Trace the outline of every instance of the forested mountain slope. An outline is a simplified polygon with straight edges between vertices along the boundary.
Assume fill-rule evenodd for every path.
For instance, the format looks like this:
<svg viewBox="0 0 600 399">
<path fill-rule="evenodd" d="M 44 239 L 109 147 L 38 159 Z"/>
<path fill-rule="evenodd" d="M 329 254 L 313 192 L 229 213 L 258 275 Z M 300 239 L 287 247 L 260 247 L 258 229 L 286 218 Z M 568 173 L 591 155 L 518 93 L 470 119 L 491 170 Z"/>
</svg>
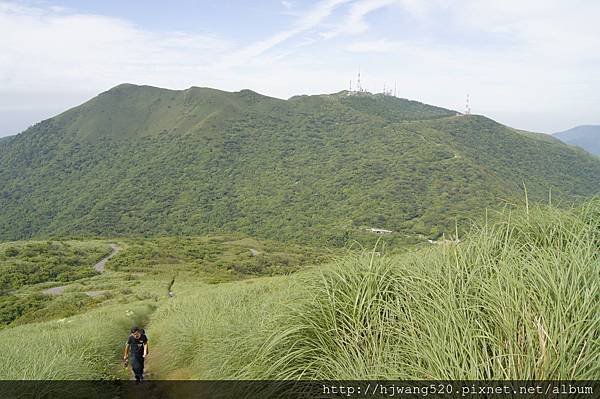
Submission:
<svg viewBox="0 0 600 399">
<path fill-rule="evenodd" d="M 0 239 L 19 239 L 52 235 L 199 234 L 223 231 L 240 231 L 254 236 L 302 241 L 325 240 L 339 245 L 369 226 L 434 236 L 454 228 L 454 221 L 482 214 L 484 209 L 522 198 L 523 182 L 527 187 L 531 199 L 546 199 L 551 189 L 553 199 L 572 201 L 600 192 L 600 159 L 563 144 L 526 135 L 481 116 L 466 115 L 412 101 L 381 95 L 348 95 L 347 91 L 329 95 L 299 96 L 286 100 L 270 98 L 248 90 L 233 93 L 196 87 L 180 91 L 122 84 L 71 110 L 36 125 L 0 145 Z"/>
<path fill-rule="evenodd" d="M 578 146 L 593 154 L 600 156 L 600 126 L 596 125 L 582 125 L 553 135 L 565 143 Z"/>
</svg>

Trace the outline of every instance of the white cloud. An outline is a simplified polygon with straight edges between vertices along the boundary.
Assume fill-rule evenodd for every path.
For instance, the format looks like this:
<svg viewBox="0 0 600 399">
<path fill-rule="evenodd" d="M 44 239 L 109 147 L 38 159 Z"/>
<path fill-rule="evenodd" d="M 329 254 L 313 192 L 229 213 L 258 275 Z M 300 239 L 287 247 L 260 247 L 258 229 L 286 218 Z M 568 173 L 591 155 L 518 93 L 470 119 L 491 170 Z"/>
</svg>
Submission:
<svg viewBox="0 0 600 399">
<path fill-rule="evenodd" d="M 600 23 L 600 2 L 584 1 L 507 0 L 500 2 L 433 0 L 321 0 L 304 9 L 301 2 L 282 2 L 282 14 L 293 19 L 288 27 L 276 32 L 261 26 L 265 38 L 254 42 L 225 40 L 215 34 L 198 35 L 187 32 L 158 32 L 144 29 L 124 19 L 84 14 L 39 2 L 34 6 L 0 0 L 0 134 L 16 132 L 14 126 L 26 127 L 44 115 L 50 116 L 117 84 L 127 82 L 180 89 L 195 85 L 232 90 L 250 88 L 269 95 L 288 97 L 295 94 L 331 92 L 344 89 L 360 64 L 366 88 L 376 91 L 396 81 L 402 96 L 456 109 L 462 109 L 466 92 L 472 95 L 474 112 L 483 113 L 516 127 L 548 131 L 563 130 L 578 123 L 599 123 L 600 85 Z M 397 17 L 400 22 L 391 28 L 376 24 L 384 9 L 388 20 Z M 228 32 L 239 34 L 241 29 L 230 27 Z M 32 119 L 26 122 L 28 109 Z"/>
<path fill-rule="evenodd" d="M 258 41 L 247 46 L 224 58 L 219 67 L 231 67 L 245 64 L 253 58 L 261 55 L 276 46 L 300 34 L 316 27 L 328 17 L 329 17 L 338 6 L 348 3 L 353 0 L 322 0 L 309 10 L 298 18 L 296 22 L 290 29 L 281 31 L 274 34 L 266 39 Z"/>
<path fill-rule="evenodd" d="M 337 25 L 334 29 L 321 33 L 321 36 L 328 39 L 341 35 L 358 34 L 366 32 L 368 30 L 368 26 L 364 19 L 370 13 L 377 10 L 399 2 L 399 0 L 361 0 L 353 4 L 343 23 Z"/>
<path fill-rule="evenodd" d="M 397 50 L 401 45 L 400 43 L 392 41 L 383 38 L 381 39 L 365 41 L 358 41 L 351 43 L 344 48 L 348 51 L 361 53 L 362 52 L 375 52 L 388 53 Z"/>
<path fill-rule="evenodd" d="M 0 90 L 63 89 L 66 81 L 73 85 L 98 87 L 113 84 L 116 77 L 120 80 L 142 81 L 151 76 L 156 77 L 158 71 L 175 75 L 193 65 L 200 65 L 209 61 L 213 55 L 229 48 L 229 43 L 215 37 L 175 32 L 150 32 L 142 30 L 125 20 L 94 15 L 75 14 L 34 7 L 27 7 L 11 3 L 0 3 L 0 35 L 3 39 L 0 45 Z"/>
<path fill-rule="evenodd" d="M 498 2 L 430 0 L 422 7 L 407 7 L 403 0 L 404 11 L 413 16 L 411 30 L 418 31 L 420 35 L 367 35 L 343 46 L 345 51 L 368 60 L 370 66 L 379 62 L 378 75 L 372 85 L 379 87 L 398 78 L 406 96 L 420 99 L 437 104 L 459 108 L 467 92 L 472 94 L 474 112 L 488 115 L 508 124 L 527 129 L 551 132 L 582 123 L 599 123 L 600 107 L 600 58 L 597 53 L 600 48 L 600 3 L 587 1 L 548 1 L 532 0 L 527 2 L 512 0 Z M 393 71 L 380 66 L 384 64 L 393 65 Z"/>
</svg>

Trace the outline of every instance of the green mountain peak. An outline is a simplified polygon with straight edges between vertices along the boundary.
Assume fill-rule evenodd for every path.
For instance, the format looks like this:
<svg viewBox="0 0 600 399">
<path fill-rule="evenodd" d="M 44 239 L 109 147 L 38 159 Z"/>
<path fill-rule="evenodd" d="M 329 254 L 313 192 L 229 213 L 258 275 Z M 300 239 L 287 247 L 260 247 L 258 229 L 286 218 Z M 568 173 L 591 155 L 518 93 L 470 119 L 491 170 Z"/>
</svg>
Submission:
<svg viewBox="0 0 600 399">
<path fill-rule="evenodd" d="M 278 99 L 247 90 L 229 92 L 203 87 L 175 90 L 122 83 L 87 102 L 41 123 L 2 143 L 0 161 L 0 240 L 74 234 L 110 236 L 124 234 L 201 234 L 219 232 L 241 232 L 260 237 L 302 241 L 326 240 L 340 245 L 353 237 L 368 235 L 367 228 L 376 227 L 402 234 L 435 236 L 454 229 L 455 222 L 482 215 L 485 209 L 520 200 L 525 182 L 531 200 L 545 200 L 550 190 L 554 200 L 574 201 L 600 192 L 600 160 L 575 148 L 504 126 L 481 115 L 459 115 L 456 111 L 390 96 L 343 92 Z"/>
</svg>

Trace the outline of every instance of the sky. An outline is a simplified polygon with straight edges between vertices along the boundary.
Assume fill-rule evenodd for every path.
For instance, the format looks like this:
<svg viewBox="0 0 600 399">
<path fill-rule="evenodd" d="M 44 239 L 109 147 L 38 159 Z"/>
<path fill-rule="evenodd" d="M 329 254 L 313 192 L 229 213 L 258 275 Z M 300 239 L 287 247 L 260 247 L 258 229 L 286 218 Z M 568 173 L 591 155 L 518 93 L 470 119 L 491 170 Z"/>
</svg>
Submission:
<svg viewBox="0 0 600 399">
<path fill-rule="evenodd" d="M 469 94 L 472 113 L 481 114 L 515 128 L 550 133 L 585 124 L 600 124 L 600 0 L 316 0 L 310 1 L 288 0 L 249 1 L 245 0 L 163 1 L 74 1 L 68 0 L 26 1 L 0 1 L 0 137 L 18 133 L 32 124 L 60 113 L 124 82 L 177 89 L 199 86 L 235 91 L 247 88 L 266 95 L 285 99 L 294 95 L 331 93 L 346 89 L 360 70 L 364 89 L 380 93 L 385 85 L 396 88 L 398 96 L 464 112 L 466 98 Z"/>
</svg>

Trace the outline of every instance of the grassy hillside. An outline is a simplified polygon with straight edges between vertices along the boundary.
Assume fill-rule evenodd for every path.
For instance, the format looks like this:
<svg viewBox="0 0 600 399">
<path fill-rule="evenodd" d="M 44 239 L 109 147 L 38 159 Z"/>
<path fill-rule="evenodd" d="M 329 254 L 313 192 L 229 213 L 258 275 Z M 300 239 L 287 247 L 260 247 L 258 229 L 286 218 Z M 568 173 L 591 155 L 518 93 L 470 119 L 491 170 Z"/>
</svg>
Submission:
<svg viewBox="0 0 600 399">
<path fill-rule="evenodd" d="M 89 278 L 98 274 L 92 267 L 98 260 L 110 252 L 108 245 L 100 242 L 54 241 L 45 242 L 13 242 L 0 244 L 0 329 L 6 325 L 69 315 L 81 312 L 96 301 L 82 294 L 68 294 L 63 297 L 56 299 L 42 293 L 41 288 L 53 284 L 66 284 L 77 280 Z"/>
<path fill-rule="evenodd" d="M 52 281 L 66 282 L 92 276 L 96 273 L 91 266 L 111 251 L 107 246 L 99 242 L 56 241 L 34 242 L 0 243 L 0 294 L 27 285 Z"/>
<path fill-rule="evenodd" d="M 107 267 L 112 271 L 158 275 L 169 272 L 173 277 L 179 273 L 201 279 L 208 283 L 226 282 L 254 277 L 291 274 L 309 265 L 319 264 L 333 256 L 334 252 L 326 249 L 279 243 L 271 241 L 260 241 L 239 235 L 227 236 L 183 237 L 164 237 L 156 239 L 126 239 L 127 250 L 111 261 Z"/>
<path fill-rule="evenodd" d="M 117 240 L 119 253 L 105 264 L 105 272 L 101 274 L 93 268 L 95 263 L 112 252 L 107 241 L 81 241 L 7 242 L 0 245 L 0 328 L 72 316 L 100 306 L 164 297 L 172 280 L 177 287 L 188 279 L 209 284 L 240 280 L 261 276 L 287 275 L 312 265 L 320 264 L 335 254 L 329 250 L 293 245 L 285 245 L 271 241 L 260 241 L 239 234 L 226 236 L 182 237 L 164 237 L 155 239 L 131 238 Z"/>
<path fill-rule="evenodd" d="M 158 379 L 225 379 L 240 378 L 239 372 L 257 359 L 257 349 L 267 341 L 270 329 L 275 328 L 272 317 L 283 311 L 297 288 L 298 277 L 294 276 L 252 279 L 242 282 L 209 286 L 187 283 L 180 286 L 176 298 L 160 307 L 153 317 L 148 327 L 148 332 L 153 334 L 154 344 L 154 362 L 153 371 Z"/>
<path fill-rule="evenodd" d="M 20 379 L 50 380 L 79 379 L 83 380 L 115 378 L 123 348 L 131 325 L 143 323 L 153 310 L 153 304 L 138 303 L 133 306 L 127 305 L 108 306 L 73 318 L 62 319 L 49 322 L 20 326 L 0 331 L 0 349 L 3 354 L 3 360 L 0 364 L 0 378 L 9 380 Z M 27 345 L 26 342 L 37 342 L 35 346 Z"/>
<path fill-rule="evenodd" d="M 600 156 L 600 126 L 589 125 L 585 126 L 580 126 L 561 132 L 553 134 L 555 137 L 566 143 L 580 147 L 593 154 Z"/>
<path fill-rule="evenodd" d="M 364 229 L 374 226 L 394 231 L 396 240 L 410 242 L 417 233 L 435 238 L 454 229 L 455 221 L 482 215 L 484 207 L 495 207 L 520 197 L 525 182 L 532 200 L 546 199 L 550 190 L 555 200 L 574 201 L 600 191 L 600 160 L 568 146 L 527 136 L 479 115 L 458 116 L 452 111 L 394 97 L 377 95 L 348 96 L 345 92 L 329 95 L 294 97 L 287 101 L 266 97 L 247 90 L 231 93 L 205 88 L 176 91 L 143 86 L 121 85 L 63 114 L 40 123 L 10 140 L 0 151 L 0 240 L 73 235 L 98 236 L 141 235 L 200 235 L 209 233 L 240 232 L 257 237 L 341 246 L 355 239 L 372 244 L 374 237 Z"/>
<path fill-rule="evenodd" d="M 0 367 L 0 378 L 92 379 L 97 378 L 126 378 L 119 366 L 119 350 L 130 323 L 144 326 L 152 342 L 148 368 L 154 379 L 550 379 L 574 380 L 595 379 L 600 372 L 600 348 L 597 334 L 600 329 L 600 253 L 600 202 L 596 200 L 582 207 L 566 210 L 529 204 L 525 209 L 506 209 L 495 221 L 478 225 L 458 244 L 424 246 L 406 254 L 390 256 L 373 252 L 341 257 L 331 265 L 308 269 L 290 276 L 264 277 L 213 285 L 191 275 L 176 283 L 174 299 L 159 293 L 166 276 L 142 279 L 140 287 L 157 294 L 157 298 L 109 304 L 80 316 L 0 330 L 0 350 L 8 361 Z M 19 345 L 22 341 L 45 341 L 47 350 L 41 351 Z"/>
<path fill-rule="evenodd" d="M 600 326 L 599 282 L 600 202 L 596 201 L 578 209 L 563 211 L 544 206 L 503 213 L 501 221 L 476 227 L 463 243 L 456 245 L 431 247 L 397 257 L 380 257 L 367 253 L 361 256 L 343 258 L 331 267 L 303 273 L 286 279 L 266 280 L 224 286 L 178 298 L 160 309 L 148 328 L 157 338 L 163 376 L 175 378 L 328 379 L 594 379 L 600 372 L 600 347 L 596 336 Z"/>
</svg>

